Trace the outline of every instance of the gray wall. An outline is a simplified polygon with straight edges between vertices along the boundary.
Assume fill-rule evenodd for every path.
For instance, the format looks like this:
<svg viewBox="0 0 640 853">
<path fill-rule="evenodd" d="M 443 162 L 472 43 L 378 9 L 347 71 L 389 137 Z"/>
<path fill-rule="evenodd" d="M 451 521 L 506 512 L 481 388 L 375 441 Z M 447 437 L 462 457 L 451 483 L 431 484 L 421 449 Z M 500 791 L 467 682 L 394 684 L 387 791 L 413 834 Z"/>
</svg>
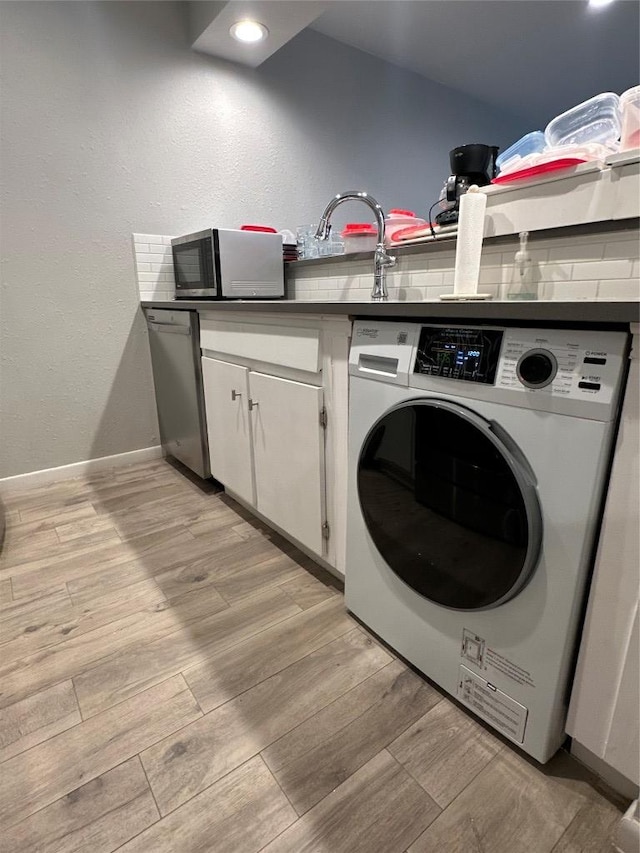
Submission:
<svg viewBox="0 0 640 853">
<path fill-rule="evenodd" d="M 506 145 L 526 129 L 520 121 L 310 31 L 302 34 L 255 72 L 191 52 L 187 44 L 184 6 L 168 2 L 6 2 L 1 5 L 2 128 L 0 210 L 1 298 L 0 477 L 51 467 L 158 444 L 158 438 L 146 337 L 137 306 L 130 233 L 177 234 L 211 225 L 234 228 L 248 221 L 289 228 L 315 220 L 330 196 L 341 189 L 366 188 L 385 206 L 408 206 L 424 215 L 448 171 L 447 151 L 456 144 L 477 141 Z M 354 207 L 349 218 L 360 218 L 363 213 Z"/>
</svg>

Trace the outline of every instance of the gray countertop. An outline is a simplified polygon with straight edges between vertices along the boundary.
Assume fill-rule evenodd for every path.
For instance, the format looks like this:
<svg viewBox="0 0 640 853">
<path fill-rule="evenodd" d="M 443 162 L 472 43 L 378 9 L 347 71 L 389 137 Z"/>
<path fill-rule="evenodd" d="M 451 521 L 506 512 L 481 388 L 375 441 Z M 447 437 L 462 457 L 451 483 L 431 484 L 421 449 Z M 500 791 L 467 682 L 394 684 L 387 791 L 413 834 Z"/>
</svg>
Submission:
<svg viewBox="0 0 640 853">
<path fill-rule="evenodd" d="M 530 323 L 574 323 L 623 324 L 640 322 L 640 302 L 570 301 L 468 301 L 408 302 L 390 301 L 382 303 L 362 302 L 342 302 L 282 300 L 222 300 L 183 300 L 141 302 L 142 308 L 148 308 L 226 312 L 312 314 L 386 318 L 466 320 L 483 321 L 511 321 Z"/>
</svg>

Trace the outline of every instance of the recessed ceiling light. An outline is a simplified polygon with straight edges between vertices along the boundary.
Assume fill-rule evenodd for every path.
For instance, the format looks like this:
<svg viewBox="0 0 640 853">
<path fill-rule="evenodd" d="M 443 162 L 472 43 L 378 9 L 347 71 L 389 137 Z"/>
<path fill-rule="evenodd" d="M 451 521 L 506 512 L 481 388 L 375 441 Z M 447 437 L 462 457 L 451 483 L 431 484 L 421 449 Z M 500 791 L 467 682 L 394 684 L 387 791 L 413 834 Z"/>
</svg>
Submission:
<svg viewBox="0 0 640 853">
<path fill-rule="evenodd" d="M 615 1 L 613 0 L 589 0 L 589 8 L 595 9 L 599 9 L 609 5 Z"/>
<path fill-rule="evenodd" d="M 265 39 L 268 34 L 268 29 L 262 24 L 256 21 L 250 20 L 242 20 L 233 24 L 230 29 L 230 33 L 233 38 L 244 43 L 256 43 Z"/>
</svg>

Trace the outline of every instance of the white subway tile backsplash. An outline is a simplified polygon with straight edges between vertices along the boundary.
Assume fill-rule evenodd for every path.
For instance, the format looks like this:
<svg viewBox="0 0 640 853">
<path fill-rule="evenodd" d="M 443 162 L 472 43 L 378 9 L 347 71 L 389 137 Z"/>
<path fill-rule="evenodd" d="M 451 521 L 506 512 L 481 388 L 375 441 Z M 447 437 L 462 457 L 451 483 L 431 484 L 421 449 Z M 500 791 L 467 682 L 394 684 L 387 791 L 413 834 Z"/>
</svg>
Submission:
<svg viewBox="0 0 640 853">
<path fill-rule="evenodd" d="M 400 287 L 395 289 L 396 297 L 399 301 L 413 302 L 418 301 L 424 301 L 425 299 L 424 289 L 419 287 Z"/>
<path fill-rule="evenodd" d="M 499 254 L 503 251 L 503 247 L 499 245 L 488 244 L 483 246 L 482 253 L 483 257 L 492 255 Z"/>
<path fill-rule="evenodd" d="M 595 300 L 597 295 L 599 281 L 575 280 L 571 281 L 564 281 L 546 282 L 539 287 L 538 298 L 541 299 L 559 301 L 572 301 Z"/>
<path fill-rule="evenodd" d="M 303 281 L 306 279 L 311 279 L 316 277 L 317 273 L 317 267 L 314 266 L 300 267 L 297 264 L 289 269 L 288 275 L 298 281 Z"/>
<path fill-rule="evenodd" d="M 439 286 L 432 286 L 424 288 L 425 300 L 438 301 L 441 295 L 452 293 L 453 289 L 453 285 L 446 285 L 444 284 Z"/>
<path fill-rule="evenodd" d="M 144 262 L 153 263 L 164 263 L 168 262 L 168 257 L 161 253 L 147 252 L 149 253 L 142 253 L 138 256 L 140 261 Z"/>
<path fill-rule="evenodd" d="M 423 271 L 427 269 L 427 255 L 411 255 L 406 257 L 398 259 L 398 269 L 405 270 L 410 272 Z"/>
<path fill-rule="evenodd" d="M 604 242 L 590 242 L 560 245 L 554 248 L 548 249 L 548 260 L 552 262 L 583 261 L 596 261 L 602 259 L 605 248 Z"/>
<path fill-rule="evenodd" d="M 294 284 L 296 291 L 304 292 L 305 291 L 314 291 L 318 290 L 319 284 L 318 279 L 314 278 L 306 278 L 304 279 L 296 280 Z"/>
<path fill-rule="evenodd" d="M 356 290 L 352 291 L 346 293 L 347 298 L 346 301 L 353 302 L 359 302 L 366 301 L 366 298 L 361 289 Z"/>
<path fill-rule="evenodd" d="M 580 234 L 574 235 L 564 234 L 554 237 L 538 238 L 537 234 L 534 232 L 530 234 L 530 242 L 531 248 L 549 250 L 569 246 L 594 245 L 592 244 L 604 245 L 609 239 L 609 234 Z"/>
<path fill-rule="evenodd" d="M 479 284 L 484 287 L 490 284 L 501 285 L 504 281 L 506 276 L 510 278 L 510 267 L 506 266 L 488 267 L 483 267 L 481 264 L 479 279 Z"/>
<path fill-rule="evenodd" d="M 455 265 L 455 253 L 451 253 L 447 252 L 435 257 L 427 259 L 427 270 L 442 270 L 453 269 Z"/>
<path fill-rule="evenodd" d="M 139 292 L 141 301 L 166 300 L 173 299 L 173 292 L 161 289 L 150 289 Z"/>
<path fill-rule="evenodd" d="M 614 259 L 612 260 L 604 260 L 600 262 L 592 262 L 576 263 L 574 266 L 574 273 L 573 278 L 582 280 L 599 279 L 620 279 L 630 277 L 632 273 L 633 261 L 626 259 Z"/>
<path fill-rule="evenodd" d="M 537 267 L 537 272 L 540 280 L 544 282 L 557 282 L 570 281 L 573 277 L 573 266 L 571 263 L 549 262 L 550 263 L 540 264 Z"/>
<path fill-rule="evenodd" d="M 140 242 L 152 244 L 153 243 L 163 243 L 163 237 L 157 235 L 141 234 L 134 234 L 133 237 L 135 242 Z M 169 242 L 171 238 L 168 238 Z"/>
<path fill-rule="evenodd" d="M 412 281 L 415 274 L 405 270 L 400 271 L 394 270 L 391 274 L 387 273 L 387 279 L 393 287 L 410 287 L 413 283 Z M 372 274 L 369 280 L 371 285 L 373 284 L 373 276 Z"/>
<path fill-rule="evenodd" d="M 598 287 L 596 298 L 606 300 L 636 301 L 640 300 L 640 281 L 636 278 L 627 279 L 600 281 Z"/>
<path fill-rule="evenodd" d="M 425 287 L 425 288 L 442 286 L 444 278 L 444 272 L 442 271 L 430 270 L 415 271 L 411 275 L 411 287 Z"/>
<path fill-rule="evenodd" d="M 500 297 L 502 285 L 497 283 L 488 283 L 481 286 L 480 292 L 489 294 L 492 299 L 496 299 Z"/>
<path fill-rule="evenodd" d="M 533 262 L 533 268 L 525 280 L 521 280 L 515 265 L 515 254 L 520 246 L 516 237 L 508 244 L 484 246 L 481 264 L 480 285 L 483 292 L 490 292 L 494 298 L 525 298 L 581 300 L 594 299 L 623 299 L 640 300 L 638 279 L 640 275 L 639 242 L 635 239 L 637 232 L 625 231 L 589 235 L 567 236 L 537 240 L 532 236 L 528 250 Z M 401 301 L 425 301 L 438 299 L 440 295 L 452 292 L 454 279 L 455 247 L 435 249 L 426 243 L 423 253 L 398 257 L 397 266 L 388 271 L 387 282 L 391 296 Z M 325 266 L 317 265 L 289 270 L 289 288 L 291 298 L 346 301 L 357 299 L 367 301 L 373 282 L 373 273 L 371 260 L 349 260 L 345 258 L 344 262 Z"/>
<path fill-rule="evenodd" d="M 160 299 L 169 299 L 173 298 L 174 282 L 172 256 L 170 244 L 172 237 L 163 235 L 133 234 L 133 248 L 138 290 L 141 300 Z"/>
<path fill-rule="evenodd" d="M 546 263 L 549 259 L 549 249 L 545 248 L 533 248 L 530 243 L 527 248 L 527 253 L 534 264 Z M 515 256 L 519 249 L 519 244 L 514 244 L 511 250 L 503 251 L 501 255 L 501 263 L 509 265 L 515 264 Z M 496 262 L 491 255 L 487 255 L 491 260 L 491 264 L 495 264 Z M 485 252 L 483 250 L 483 260 L 485 256 Z"/>
</svg>

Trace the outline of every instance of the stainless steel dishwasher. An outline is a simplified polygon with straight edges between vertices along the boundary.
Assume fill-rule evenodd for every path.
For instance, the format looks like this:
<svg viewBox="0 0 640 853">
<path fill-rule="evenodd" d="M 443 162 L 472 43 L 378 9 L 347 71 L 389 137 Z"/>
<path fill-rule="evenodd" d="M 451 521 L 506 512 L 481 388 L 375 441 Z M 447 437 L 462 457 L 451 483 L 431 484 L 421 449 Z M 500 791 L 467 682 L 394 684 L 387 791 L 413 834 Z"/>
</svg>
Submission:
<svg viewBox="0 0 640 853">
<path fill-rule="evenodd" d="M 158 417 L 162 446 L 167 454 L 177 459 L 202 478 L 210 477 L 209 458 L 200 356 L 198 315 L 197 311 L 144 309 L 148 328 Z"/>
</svg>

